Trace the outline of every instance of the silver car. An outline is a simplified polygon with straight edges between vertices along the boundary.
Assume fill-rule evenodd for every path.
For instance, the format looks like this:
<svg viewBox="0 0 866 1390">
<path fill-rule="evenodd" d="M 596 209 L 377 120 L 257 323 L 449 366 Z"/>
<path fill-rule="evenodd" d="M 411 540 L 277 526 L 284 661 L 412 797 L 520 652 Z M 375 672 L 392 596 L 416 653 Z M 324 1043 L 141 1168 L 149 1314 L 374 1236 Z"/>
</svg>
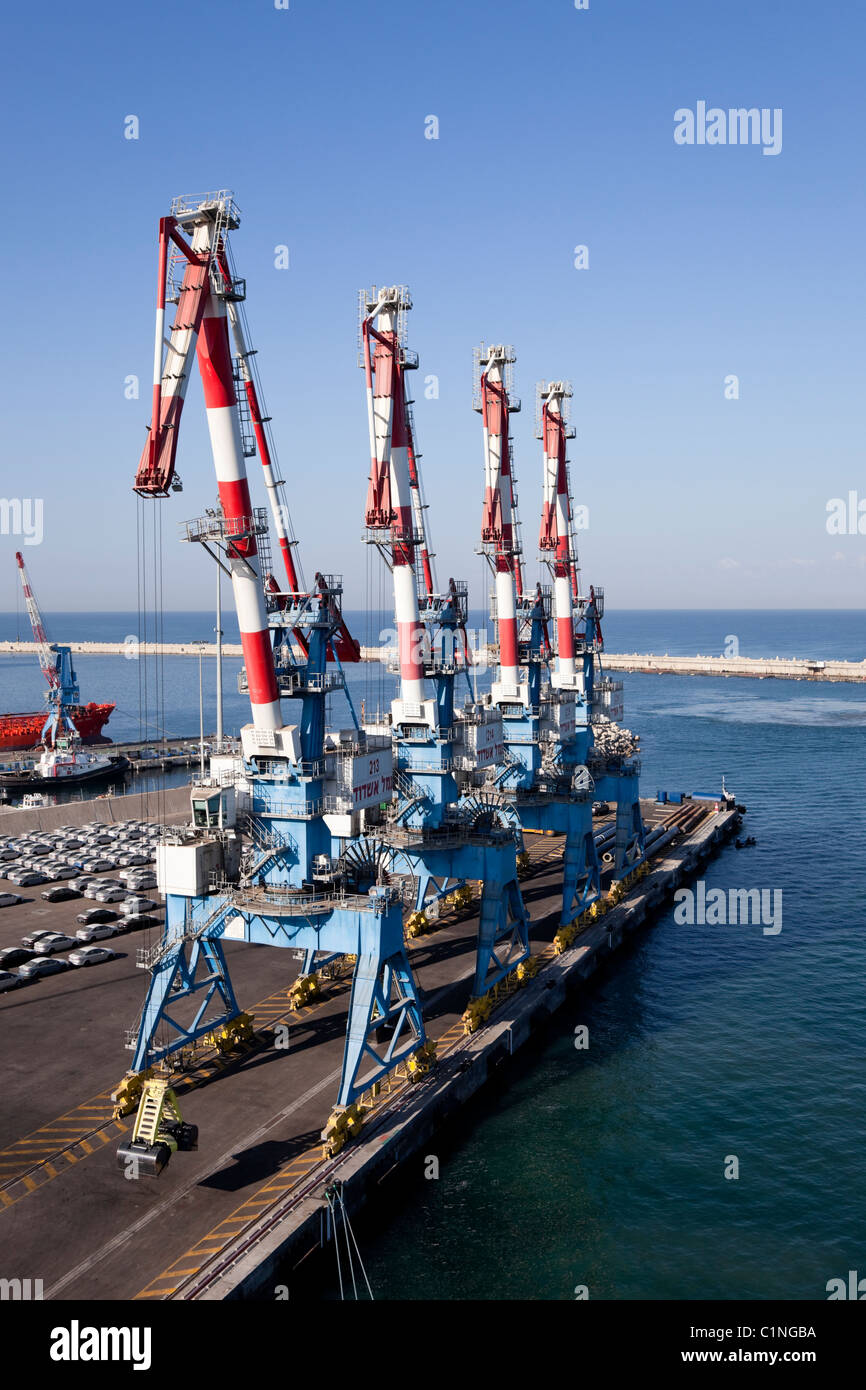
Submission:
<svg viewBox="0 0 866 1390">
<path fill-rule="evenodd" d="M 72 951 L 68 958 L 71 964 L 78 967 L 83 967 L 97 965 L 117 958 L 118 953 L 106 947 L 98 946 L 87 946 Z"/>
<path fill-rule="evenodd" d="M 41 975 L 46 975 L 60 972 L 72 968 L 68 960 L 57 958 L 37 957 L 18 968 L 19 978 L 26 979 L 36 978 Z"/>
<path fill-rule="evenodd" d="M 33 949 L 38 956 L 55 954 L 77 944 L 75 939 L 62 933 L 53 933 L 36 942 Z"/>
<path fill-rule="evenodd" d="M 157 908 L 158 904 L 153 900 L 147 897 L 134 895 L 127 898 L 122 907 L 122 914 L 127 915 L 145 913 Z"/>
<path fill-rule="evenodd" d="M 84 943 L 90 943 L 112 937 L 117 934 L 117 930 L 114 925 L 107 924 L 97 924 L 80 928 L 75 934 L 78 941 Z"/>
</svg>

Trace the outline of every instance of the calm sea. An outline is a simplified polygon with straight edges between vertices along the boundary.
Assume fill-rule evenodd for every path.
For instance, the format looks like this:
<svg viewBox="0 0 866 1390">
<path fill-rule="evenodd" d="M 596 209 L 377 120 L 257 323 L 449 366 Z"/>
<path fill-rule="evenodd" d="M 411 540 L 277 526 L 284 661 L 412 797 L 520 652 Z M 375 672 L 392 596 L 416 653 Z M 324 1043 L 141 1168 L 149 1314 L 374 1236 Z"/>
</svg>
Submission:
<svg viewBox="0 0 866 1390">
<path fill-rule="evenodd" d="M 376 1298 L 572 1299 L 579 1284 L 595 1299 L 822 1299 L 829 1279 L 866 1268 L 866 1071 L 864 1067 L 866 875 L 866 688 L 859 685 L 625 675 L 626 723 L 642 733 L 644 790 L 716 788 L 722 777 L 748 807 L 747 826 L 759 843 L 751 850 L 728 849 L 705 872 L 707 887 L 757 887 L 782 890 L 782 931 L 766 937 L 758 926 L 684 926 L 668 913 L 587 987 L 578 1001 L 456 1133 L 428 1146 L 440 1159 L 440 1178 L 412 1182 L 393 1200 L 388 1219 L 361 1223 L 362 1251 Z M 732 634 L 745 655 L 864 658 L 866 630 L 862 613 L 610 613 L 605 632 L 611 650 L 719 654 Z M 115 737 L 138 737 L 138 663 L 120 658 L 79 658 L 83 698 L 117 700 L 110 727 Z M 165 724 L 172 734 L 198 730 L 197 674 L 192 659 L 165 661 Z M 1 708 L 32 708 L 42 692 L 32 658 L 0 658 Z M 51 615 L 47 622 L 54 637 L 120 639 L 136 628 L 124 615 Z M 211 615 L 167 615 L 165 640 L 210 636 Z M 355 668 L 350 677 L 355 699 L 374 700 L 389 683 L 375 668 Z M 246 717 L 246 700 L 229 692 L 225 717 L 229 730 Z M 213 727 L 213 662 L 207 678 L 206 725 Z M 589 1050 L 574 1049 L 576 1025 L 589 1026 Z M 739 1178 L 725 1179 L 732 1156 L 739 1161 Z"/>
</svg>

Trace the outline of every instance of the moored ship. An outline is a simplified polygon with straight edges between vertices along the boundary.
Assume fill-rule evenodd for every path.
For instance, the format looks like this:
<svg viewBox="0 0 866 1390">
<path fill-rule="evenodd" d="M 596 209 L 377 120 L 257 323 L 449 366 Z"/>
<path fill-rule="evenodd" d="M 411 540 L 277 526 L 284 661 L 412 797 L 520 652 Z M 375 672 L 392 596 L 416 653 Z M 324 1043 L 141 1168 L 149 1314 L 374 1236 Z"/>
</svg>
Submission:
<svg viewBox="0 0 866 1390">
<path fill-rule="evenodd" d="M 48 685 L 45 710 L 28 713 L 9 713 L 0 715 L 0 750 L 23 750 L 54 742 L 55 734 L 60 727 L 83 742 L 107 742 L 101 731 L 115 708 L 115 703 L 80 703 L 80 693 L 69 646 L 49 643 L 40 611 L 27 572 L 22 555 L 19 551 L 15 557 L 19 572 L 23 594 L 37 649 L 39 664 Z"/>
<path fill-rule="evenodd" d="M 43 710 L 30 713 L 9 713 L 0 715 L 0 750 L 22 750 L 40 746 L 47 713 Z M 67 708 L 68 716 L 83 742 L 103 741 L 102 729 L 116 706 L 112 703 L 98 703 L 90 702 L 84 705 L 74 705 Z"/>
</svg>

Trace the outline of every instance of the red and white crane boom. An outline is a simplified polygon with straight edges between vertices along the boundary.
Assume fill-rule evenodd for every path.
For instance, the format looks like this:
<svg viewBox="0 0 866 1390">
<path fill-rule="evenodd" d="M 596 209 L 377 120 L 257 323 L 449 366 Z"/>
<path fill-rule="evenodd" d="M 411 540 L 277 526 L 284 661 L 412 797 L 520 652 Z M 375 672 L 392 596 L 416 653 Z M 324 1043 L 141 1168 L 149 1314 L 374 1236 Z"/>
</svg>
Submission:
<svg viewBox="0 0 866 1390">
<path fill-rule="evenodd" d="M 365 519 L 368 532 L 387 534 L 393 578 L 402 701 L 419 704 L 425 700 L 423 661 L 425 630 L 420 618 L 416 569 L 416 547 L 421 536 L 416 525 L 409 460 L 411 442 L 404 375 L 407 359 L 400 335 L 400 317 L 412 304 L 406 287 L 396 286 L 372 291 L 362 302 L 361 335 L 366 384 L 371 461 Z"/>
<path fill-rule="evenodd" d="M 254 726 L 273 730 L 283 725 L 256 541 L 256 530 L 243 452 L 229 340 L 226 301 L 237 291 L 225 274 L 225 235 L 240 223 L 232 197 L 224 191 L 189 204 L 176 199 L 171 217 L 161 220 L 152 421 L 133 489 L 144 497 L 166 496 L 173 482 L 180 416 L 188 378 L 192 348 L 195 343 L 224 525 L 223 531 L 246 670 Z M 187 260 L 164 365 L 162 361 L 169 239 Z M 179 228 L 192 237 L 189 243 L 180 234 Z"/>
<path fill-rule="evenodd" d="M 60 675 L 51 645 L 48 640 L 36 598 L 31 586 L 27 570 L 21 552 L 15 552 L 26 607 L 37 649 L 39 665 L 51 689 L 57 689 L 60 685 Z"/>
<path fill-rule="evenodd" d="M 479 392 L 483 431 L 485 482 L 482 524 L 482 544 L 494 570 L 499 650 L 500 680 L 505 686 L 517 688 L 520 676 L 519 631 L 516 602 L 523 594 L 522 558 L 511 455 L 510 414 L 520 407 L 507 385 L 511 366 L 516 359 L 512 348 L 501 345 L 486 347 L 482 344 L 475 356 L 480 373 Z"/>
<path fill-rule="evenodd" d="M 570 681 L 575 675 L 574 599 L 576 595 L 577 559 L 570 499 L 566 440 L 573 435 L 566 418 L 566 403 L 572 394 L 566 382 L 541 384 L 541 429 L 544 459 L 543 504 L 539 546 L 553 572 L 554 606 L 557 634 L 557 671 Z"/>
</svg>

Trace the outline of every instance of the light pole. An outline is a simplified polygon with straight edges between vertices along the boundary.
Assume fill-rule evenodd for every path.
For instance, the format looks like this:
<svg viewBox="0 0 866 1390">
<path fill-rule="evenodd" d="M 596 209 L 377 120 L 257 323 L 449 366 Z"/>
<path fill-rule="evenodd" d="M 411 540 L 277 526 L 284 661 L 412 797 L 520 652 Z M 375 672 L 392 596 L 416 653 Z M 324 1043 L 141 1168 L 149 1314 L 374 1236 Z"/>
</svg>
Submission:
<svg viewBox="0 0 866 1390">
<path fill-rule="evenodd" d="M 199 703 L 200 725 L 200 773 L 203 781 L 205 773 L 204 737 L 203 708 L 203 678 L 202 659 L 204 646 L 208 645 L 204 639 L 198 639 L 191 644 L 198 648 L 199 668 Z"/>
<path fill-rule="evenodd" d="M 216 723 L 216 735 L 217 751 L 222 751 L 223 731 L 223 701 L 222 678 L 222 638 L 223 634 L 221 626 L 221 567 L 217 565 L 216 614 L 216 695 L 217 700 Z"/>
</svg>

